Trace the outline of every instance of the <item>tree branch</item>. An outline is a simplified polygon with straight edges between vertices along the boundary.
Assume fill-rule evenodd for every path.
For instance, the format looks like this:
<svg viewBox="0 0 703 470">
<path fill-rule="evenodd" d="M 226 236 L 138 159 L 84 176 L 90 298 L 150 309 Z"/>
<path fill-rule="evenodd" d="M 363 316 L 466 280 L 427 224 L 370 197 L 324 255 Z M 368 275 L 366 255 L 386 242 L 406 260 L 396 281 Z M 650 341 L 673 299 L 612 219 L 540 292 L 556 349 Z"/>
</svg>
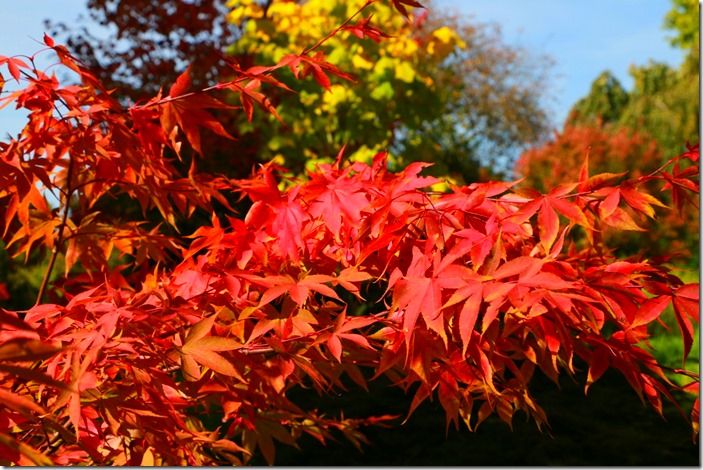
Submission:
<svg viewBox="0 0 703 470">
<path fill-rule="evenodd" d="M 67 224 L 68 215 L 70 208 L 70 201 L 74 190 L 71 185 L 74 167 L 74 160 L 72 154 L 69 152 L 69 160 L 67 172 L 66 194 L 61 223 L 58 228 L 58 234 L 56 242 L 52 250 L 50 259 L 35 301 L 35 305 L 40 304 L 46 292 L 47 286 L 58 256 L 60 248 L 63 244 L 65 231 Z"/>
</svg>

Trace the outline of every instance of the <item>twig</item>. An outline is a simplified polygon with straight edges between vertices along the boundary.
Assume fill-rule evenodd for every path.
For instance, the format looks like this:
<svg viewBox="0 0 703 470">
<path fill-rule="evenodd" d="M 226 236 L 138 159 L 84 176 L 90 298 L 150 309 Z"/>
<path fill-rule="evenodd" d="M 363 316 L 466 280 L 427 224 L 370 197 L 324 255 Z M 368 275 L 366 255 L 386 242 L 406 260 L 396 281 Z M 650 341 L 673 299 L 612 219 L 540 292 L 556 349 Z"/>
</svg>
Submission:
<svg viewBox="0 0 703 470">
<path fill-rule="evenodd" d="M 375 1 L 373 0 L 367 0 L 362 7 L 357 10 L 354 14 L 347 18 L 344 22 L 315 43 L 315 44 L 304 49 L 300 56 L 305 55 L 314 50 L 324 43 L 343 29 L 357 16 L 370 5 Z"/>
<path fill-rule="evenodd" d="M 72 154 L 69 152 L 69 161 L 67 171 L 67 188 L 61 223 L 58 228 L 58 236 L 51 253 L 51 257 L 40 286 L 35 303 L 35 305 L 40 304 L 45 294 L 48 284 L 52 272 L 61 247 L 64 241 L 64 235 L 67 224 L 68 217 L 70 206 L 70 202 L 74 189 L 71 188 L 71 183 L 74 167 L 74 160 Z"/>
</svg>

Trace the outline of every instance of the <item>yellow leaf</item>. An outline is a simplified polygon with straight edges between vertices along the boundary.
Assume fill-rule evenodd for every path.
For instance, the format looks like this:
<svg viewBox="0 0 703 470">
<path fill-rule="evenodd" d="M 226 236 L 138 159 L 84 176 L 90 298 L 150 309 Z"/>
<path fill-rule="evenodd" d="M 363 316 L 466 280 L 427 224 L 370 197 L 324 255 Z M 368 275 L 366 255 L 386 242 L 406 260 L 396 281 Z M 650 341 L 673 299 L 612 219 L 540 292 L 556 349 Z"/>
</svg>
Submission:
<svg viewBox="0 0 703 470">
<path fill-rule="evenodd" d="M 433 32 L 432 35 L 436 38 L 441 42 L 445 44 L 450 44 L 460 40 L 456 32 L 447 26 L 443 26 Z"/>
<path fill-rule="evenodd" d="M 386 47 L 390 55 L 394 57 L 404 57 L 406 58 L 411 57 L 417 52 L 418 48 L 417 42 L 411 38 L 404 38 L 400 37 L 398 38 L 394 38 L 388 41 Z"/>
<path fill-rule="evenodd" d="M 332 108 L 336 108 L 338 104 L 347 101 L 348 97 L 348 91 L 344 86 L 340 85 L 333 85 L 324 93 L 323 98 L 323 103 L 327 106 Z"/>
<path fill-rule="evenodd" d="M 140 466 L 154 466 L 155 464 L 154 456 L 151 447 L 148 447 L 144 453 L 141 461 Z"/>
<path fill-rule="evenodd" d="M 193 351 L 200 351 L 204 350 L 217 351 L 228 351 L 238 349 L 243 345 L 232 338 L 209 336 L 207 336 L 200 339 L 189 341 L 183 346 L 182 351 L 187 354 L 189 354 Z"/>
<path fill-rule="evenodd" d="M 363 57 L 362 56 L 357 54 L 352 57 L 352 64 L 355 69 L 369 70 L 373 68 L 373 64 L 372 62 L 367 60 Z"/>
<path fill-rule="evenodd" d="M 186 345 L 190 342 L 195 341 L 207 335 L 210 331 L 213 325 L 217 315 L 210 315 L 212 316 L 203 319 L 195 324 L 190 330 L 186 338 Z"/>
<path fill-rule="evenodd" d="M 411 65 L 407 62 L 404 61 L 397 64 L 395 68 L 395 76 L 397 79 L 407 83 L 411 83 L 414 81 L 416 74 L 414 70 Z"/>
</svg>

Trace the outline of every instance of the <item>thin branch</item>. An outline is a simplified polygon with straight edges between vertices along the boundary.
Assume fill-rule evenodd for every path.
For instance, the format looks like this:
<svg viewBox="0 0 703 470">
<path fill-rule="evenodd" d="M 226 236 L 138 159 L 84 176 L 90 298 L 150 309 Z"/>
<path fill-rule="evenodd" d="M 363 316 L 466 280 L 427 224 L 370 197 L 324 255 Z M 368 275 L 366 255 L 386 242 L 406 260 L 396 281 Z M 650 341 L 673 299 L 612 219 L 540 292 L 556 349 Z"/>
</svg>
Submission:
<svg viewBox="0 0 703 470">
<path fill-rule="evenodd" d="M 168 96 L 164 98 L 133 107 L 133 109 L 147 109 L 156 106 L 160 106 L 168 103 L 185 99 L 203 94 L 237 85 L 251 78 L 247 75 L 224 83 L 220 83 L 198 90 L 189 92 L 176 96 Z M 339 26 L 315 43 L 315 44 L 304 49 L 300 55 L 305 55 L 316 49 L 323 44 L 349 24 L 352 20 L 376 0 L 367 0 L 364 5 L 348 18 Z M 275 65 L 262 75 L 269 75 L 281 66 Z"/>
<path fill-rule="evenodd" d="M 51 253 L 51 257 L 40 286 L 35 303 L 35 305 L 40 304 L 45 294 L 48 284 L 51 275 L 61 247 L 64 242 L 64 236 L 67 225 L 68 216 L 70 208 L 70 203 L 74 190 L 71 186 L 71 182 L 74 168 L 74 159 L 71 153 L 69 153 L 69 161 L 67 171 L 67 184 L 66 194 L 61 223 L 58 227 L 58 236 Z"/>
<path fill-rule="evenodd" d="M 303 51 L 300 55 L 305 55 L 312 51 L 316 49 L 347 26 L 353 19 L 365 10 L 368 6 L 372 4 L 376 0 L 367 0 L 354 14 L 347 18 L 344 22 L 318 41 L 313 45 L 306 48 Z"/>
</svg>

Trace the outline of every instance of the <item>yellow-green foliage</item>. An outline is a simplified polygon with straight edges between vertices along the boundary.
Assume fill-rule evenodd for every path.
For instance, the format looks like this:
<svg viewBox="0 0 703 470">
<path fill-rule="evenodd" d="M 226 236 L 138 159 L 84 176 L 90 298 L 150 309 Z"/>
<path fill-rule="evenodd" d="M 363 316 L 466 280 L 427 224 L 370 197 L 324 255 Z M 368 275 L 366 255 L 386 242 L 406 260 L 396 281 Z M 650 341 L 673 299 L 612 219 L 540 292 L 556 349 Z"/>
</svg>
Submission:
<svg viewBox="0 0 703 470">
<path fill-rule="evenodd" d="M 367 38 L 359 39 L 348 30 L 338 34 L 325 44 L 324 50 L 330 63 L 359 76 L 356 84 L 333 83 L 326 91 L 311 80 L 295 87 L 300 91 L 296 100 L 284 96 L 279 104 L 279 112 L 292 132 L 283 133 L 274 130 L 261 158 L 272 158 L 294 168 L 307 161 L 306 166 L 331 159 L 342 145 L 351 143 L 351 159 L 367 161 L 377 152 L 391 146 L 394 135 L 393 122 L 412 120 L 414 115 L 424 119 L 440 110 L 437 105 L 441 101 L 430 73 L 449 55 L 466 46 L 455 30 L 445 26 L 434 29 L 417 28 L 386 4 L 376 3 L 366 9 L 358 19 L 372 15 L 372 24 L 391 36 L 377 43 Z M 256 64 L 275 63 L 288 53 L 298 53 L 327 34 L 364 4 L 364 0 L 313 0 L 302 3 L 273 1 L 267 9 L 255 0 L 232 0 L 227 4 L 231 9 L 228 20 L 242 27 L 243 35 L 232 48 L 234 55 L 254 55 Z"/>
<path fill-rule="evenodd" d="M 482 25 L 470 25 L 447 16 L 440 17 L 434 10 L 418 10 L 408 20 L 392 8 L 391 2 L 378 1 L 369 6 L 349 24 L 371 17 L 369 24 L 390 36 L 379 41 L 357 37 L 352 31 L 343 30 L 320 47 L 329 62 L 356 77 L 354 84 L 335 78 L 326 90 L 310 78 L 297 83 L 286 70 L 281 78 L 296 90 L 296 94 L 282 93 L 273 99 L 285 125 L 267 116 L 255 116 L 255 122 L 240 127 L 244 137 L 260 139 L 259 159 L 273 159 L 296 172 L 334 157 L 343 145 L 347 146 L 346 155 L 354 160 L 369 161 L 379 150 L 390 150 L 390 164 L 399 167 L 416 160 L 434 161 L 436 174 L 457 176 L 459 180 L 475 177 L 479 158 L 477 147 L 485 142 L 498 143 L 506 149 L 533 139 L 543 129 L 546 118 L 538 104 L 539 89 L 522 60 L 525 56 L 502 44 L 498 33 Z M 257 1 L 253 0 L 230 0 L 228 20 L 241 28 L 241 35 L 228 51 L 242 63 L 262 65 L 275 63 L 287 54 L 299 53 L 325 36 L 364 5 L 364 0 Z"/>
</svg>

